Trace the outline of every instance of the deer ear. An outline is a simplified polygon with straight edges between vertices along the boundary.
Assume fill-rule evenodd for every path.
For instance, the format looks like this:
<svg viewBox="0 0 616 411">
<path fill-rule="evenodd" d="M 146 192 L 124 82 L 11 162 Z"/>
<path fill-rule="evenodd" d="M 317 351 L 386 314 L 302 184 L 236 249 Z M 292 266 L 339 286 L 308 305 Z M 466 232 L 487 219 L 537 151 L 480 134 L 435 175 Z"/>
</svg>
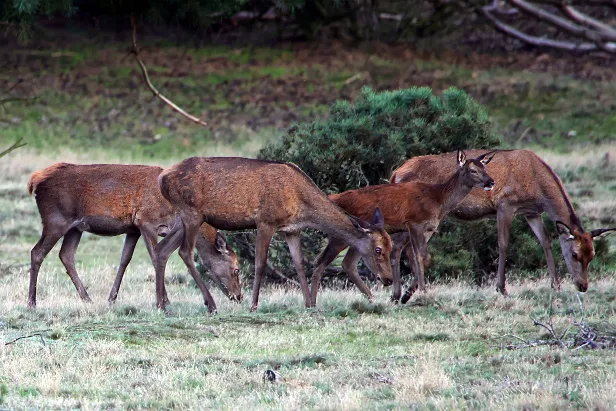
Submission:
<svg viewBox="0 0 616 411">
<path fill-rule="evenodd" d="M 347 215 L 355 228 L 361 231 L 365 232 L 369 232 L 370 230 L 369 224 L 360 219 L 355 217 L 351 215 Z"/>
<path fill-rule="evenodd" d="M 573 239 L 574 237 L 572 233 L 572 230 L 565 224 L 559 221 L 556 221 L 556 227 L 558 232 L 560 236 L 565 237 L 567 238 L 565 239 Z"/>
<path fill-rule="evenodd" d="M 459 149 L 458 148 L 457 155 L 457 161 L 459 165 L 459 167 L 463 167 L 466 162 L 466 155 L 463 150 Z"/>
<path fill-rule="evenodd" d="M 371 224 L 376 227 L 380 229 L 384 229 L 384 217 L 379 207 L 376 207 L 373 213 L 371 221 Z"/>
<path fill-rule="evenodd" d="M 492 160 L 496 153 L 496 151 L 492 151 L 483 155 L 480 157 L 480 161 L 484 166 L 486 165 Z"/>
<path fill-rule="evenodd" d="M 603 238 L 613 232 L 616 232 L 616 227 L 612 228 L 604 229 L 604 228 L 592 230 L 590 235 L 594 238 Z"/>
<path fill-rule="evenodd" d="M 215 245 L 216 250 L 222 254 L 228 254 L 227 243 L 225 238 L 223 234 L 218 231 L 216 233 L 214 247 Z"/>
</svg>

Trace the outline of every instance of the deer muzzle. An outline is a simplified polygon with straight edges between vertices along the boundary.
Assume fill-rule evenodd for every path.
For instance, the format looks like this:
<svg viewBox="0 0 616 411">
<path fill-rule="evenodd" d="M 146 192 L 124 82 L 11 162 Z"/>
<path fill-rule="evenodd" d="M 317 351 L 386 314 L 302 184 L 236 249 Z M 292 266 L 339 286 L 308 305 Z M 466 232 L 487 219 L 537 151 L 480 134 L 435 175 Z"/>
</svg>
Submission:
<svg viewBox="0 0 616 411">
<path fill-rule="evenodd" d="M 490 191 L 494 188 L 495 184 L 494 180 L 492 179 L 489 180 L 489 181 L 485 183 L 484 187 L 483 187 L 485 191 Z"/>
</svg>

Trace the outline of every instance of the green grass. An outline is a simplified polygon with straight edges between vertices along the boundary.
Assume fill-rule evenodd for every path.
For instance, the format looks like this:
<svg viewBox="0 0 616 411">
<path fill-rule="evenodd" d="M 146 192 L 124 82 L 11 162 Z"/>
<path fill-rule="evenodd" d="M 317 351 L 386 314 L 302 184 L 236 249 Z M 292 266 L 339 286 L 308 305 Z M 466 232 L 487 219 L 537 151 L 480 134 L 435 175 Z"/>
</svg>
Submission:
<svg viewBox="0 0 616 411">
<path fill-rule="evenodd" d="M 38 238 L 41 227 L 33 200 L 24 189 L 29 172 L 57 160 L 56 155 L 40 155 L 36 150 L 23 148 L 0 160 L 0 172 L 5 178 L 0 184 L 0 328 L 0 401 L 3 408 L 101 408 L 358 409 L 456 409 L 473 408 L 608 409 L 616 407 L 616 362 L 612 351 L 570 350 L 548 347 L 508 350 L 503 346 L 520 342 L 510 334 L 526 339 L 544 339 L 545 330 L 533 326 L 529 316 L 542 319 L 552 312 L 556 330 L 564 330 L 571 318 L 566 312 L 578 305 L 573 286 L 566 279 L 561 293 L 550 290 L 545 267 L 538 271 L 536 280 L 521 280 L 522 274 L 512 270 L 508 273 L 510 298 L 500 297 L 491 285 L 477 290 L 467 282 L 432 282 L 424 295 L 415 295 L 405 307 L 389 303 L 389 289 L 374 288 L 375 302 L 370 304 L 356 289 L 341 290 L 323 289 L 316 309 L 304 310 L 298 289 L 264 287 L 258 312 L 248 313 L 249 297 L 240 305 L 227 301 L 219 290 L 211 287 L 220 312 L 210 317 L 193 282 L 173 280 L 187 275 L 179 256 L 173 255 L 168 267 L 168 289 L 171 301 L 169 317 L 154 309 L 154 273 L 144 246 L 138 245 L 115 306 L 109 307 L 105 301 L 121 254 L 122 238 L 85 235 L 77 252 L 77 270 L 95 303 L 88 305 L 80 301 L 58 258 L 59 244 L 51 252 L 40 269 L 37 311 L 26 309 L 29 251 Z M 581 296 L 587 322 L 612 321 L 616 312 L 615 268 L 601 267 L 592 262 L 590 290 Z M 568 170 L 577 175 L 581 164 L 597 155 L 594 151 L 580 150 L 573 155 L 542 153 L 559 172 Z M 119 161 L 112 152 L 92 150 L 87 153 L 60 152 L 62 160 L 88 162 Z M 273 384 L 262 379 L 265 369 L 277 369 L 283 380 Z M 3 345 L 15 338 L 40 332 L 45 345 L 38 336 Z M 585 168 L 580 177 L 594 175 L 596 168 Z M 390 379 L 391 383 L 379 382 L 377 374 Z"/>
<path fill-rule="evenodd" d="M 95 303 L 89 306 L 81 303 L 58 258 L 59 245 L 48 255 L 39 277 L 39 309 L 33 312 L 26 309 L 29 251 L 40 235 L 40 220 L 33 200 L 25 190 L 30 172 L 56 162 L 116 162 L 170 165 L 189 155 L 254 155 L 264 142 L 276 137 L 292 122 L 324 115 L 335 98 L 356 96 L 365 83 L 380 89 L 427 84 L 439 90 L 454 85 L 465 89 L 486 105 L 509 146 L 534 146 L 562 178 L 581 216 L 593 227 L 614 225 L 615 163 L 602 164 L 605 154 L 616 159 L 614 84 L 503 69 L 482 70 L 430 60 L 365 57 L 343 60 L 317 55 L 298 64 L 299 53 L 285 49 L 210 47 L 188 49 L 188 61 L 171 77 L 182 49 L 163 41 L 142 43 L 157 55 L 144 54 L 153 82 L 168 97 L 210 124 L 208 128 L 198 128 L 152 98 L 131 59 L 123 61 L 124 49 L 115 43 L 102 48 L 85 45 L 56 50 L 72 53 L 54 58 L 49 50 L 33 57 L 29 94 L 39 96 L 35 103 L 10 103 L 0 109 L 0 117 L 12 120 L 0 132 L 0 150 L 23 136 L 28 144 L 0 161 L 0 408 L 67 408 L 394 409 L 607 409 L 616 408 L 616 362 L 612 351 L 568 350 L 552 347 L 506 350 L 503 345 L 518 342 L 511 334 L 524 338 L 542 338 L 544 331 L 533 326 L 529 315 L 542 318 L 549 312 L 563 312 L 578 304 L 568 279 L 559 294 L 549 288 L 544 260 L 534 273 L 508 270 L 510 299 L 498 296 L 491 285 L 477 290 L 468 279 L 431 283 L 426 294 L 414 296 L 407 306 L 392 306 L 388 290 L 375 289 L 376 301 L 370 304 L 355 289 L 322 291 L 316 310 L 304 311 L 299 290 L 264 287 L 258 312 L 248 313 L 248 300 L 239 305 L 226 301 L 219 290 L 212 290 L 221 314 L 209 316 L 178 255 L 172 256 L 167 272 L 171 314 L 164 317 L 154 306 L 154 275 L 145 247 L 138 245 L 115 306 L 107 307 L 106 300 L 121 253 L 122 239 L 84 235 L 77 254 L 77 269 Z M 590 267 L 591 290 L 582 296 L 587 321 L 613 321 L 616 310 L 616 260 L 601 265 L 596 259 Z M 277 384 L 262 381 L 264 370 L 276 369 L 283 377 Z M 11 84 L 21 71 L 3 70 L 0 84 Z M 39 330 L 44 338 L 25 338 L 9 345 L 1 344 Z M 555 315 L 558 330 L 564 329 L 571 317 Z M 391 384 L 378 381 L 376 373 L 391 379 Z M 37 62 L 50 63 L 38 71 Z M 451 254 L 452 263 L 464 256 Z"/>
</svg>

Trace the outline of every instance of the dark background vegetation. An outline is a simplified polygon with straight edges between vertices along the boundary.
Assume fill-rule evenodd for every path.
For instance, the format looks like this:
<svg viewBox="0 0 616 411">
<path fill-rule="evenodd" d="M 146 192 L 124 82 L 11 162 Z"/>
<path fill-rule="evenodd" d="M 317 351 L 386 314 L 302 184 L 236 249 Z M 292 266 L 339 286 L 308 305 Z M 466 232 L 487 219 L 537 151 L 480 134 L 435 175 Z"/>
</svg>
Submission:
<svg viewBox="0 0 616 411">
<path fill-rule="evenodd" d="M 613 142 L 616 135 L 614 61 L 606 50 L 588 55 L 537 48 L 497 32 L 480 11 L 493 2 L 340 0 L 336 1 L 123 1 L 17 0 L 0 4 L 0 19 L 6 31 L 0 54 L 0 88 L 8 100 L 2 105 L 0 141 L 9 144 L 23 136 L 33 149 L 52 152 L 59 149 L 109 151 L 123 159 L 165 159 L 198 154 L 203 147 L 220 146 L 253 156 L 262 145 L 261 157 L 295 161 L 328 193 L 385 182 L 392 170 L 408 157 L 469 147 L 540 147 L 569 152 L 571 146 Z M 492 276 L 498 259 L 495 224 L 492 220 L 463 224 L 447 220 L 431 243 L 433 262 L 428 278 L 472 278 L 480 283 Z M 171 111 L 145 89 L 130 51 L 130 17 L 135 17 L 141 54 L 160 90 L 181 106 L 209 122 L 208 128 L 199 128 Z M 523 221 L 516 219 L 512 232 L 509 266 L 531 276 L 544 264 L 541 248 Z M 283 242 L 275 240 L 271 252 L 270 277 L 275 281 L 295 275 Z M 246 275 L 251 275 L 254 239 L 252 233 L 227 234 L 243 258 Z M 544 32 L 543 22 L 511 13 L 506 21 L 536 36 Z M 308 264 L 323 245 L 322 237 L 311 232 L 304 235 Z M 615 17 L 611 7 L 581 5 L 583 11 L 611 23 Z M 596 264 L 613 264 L 605 242 L 599 243 Z M 575 40 L 549 27 L 545 33 L 561 39 Z M 612 222 L 610 218 L 588 221 L 586 225 Z M 580 178 L 574 174 L 561 176 L 568 182 Z M 556 240 L 555 255 L 561 254 Z"/>
</svg>

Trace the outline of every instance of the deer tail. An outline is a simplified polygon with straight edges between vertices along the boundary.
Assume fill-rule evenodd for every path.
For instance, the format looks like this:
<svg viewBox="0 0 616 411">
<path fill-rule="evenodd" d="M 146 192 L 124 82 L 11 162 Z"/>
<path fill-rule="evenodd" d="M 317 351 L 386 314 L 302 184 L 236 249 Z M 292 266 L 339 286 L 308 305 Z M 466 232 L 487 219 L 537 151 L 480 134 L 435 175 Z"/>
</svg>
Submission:
<svg viewBox="0 0 616 411">
<path fill-rule="evenodd" d="M 70 164 L 64 163 L 58 163 L 44 169 L 36 171 L 32 174 L 27 184 L 28 191 L 31 196 L 34 193 L 38 185 L 45 180 L 50 177 L 53 173 L 59 169 L 69 165 Z"/>
</svg>

